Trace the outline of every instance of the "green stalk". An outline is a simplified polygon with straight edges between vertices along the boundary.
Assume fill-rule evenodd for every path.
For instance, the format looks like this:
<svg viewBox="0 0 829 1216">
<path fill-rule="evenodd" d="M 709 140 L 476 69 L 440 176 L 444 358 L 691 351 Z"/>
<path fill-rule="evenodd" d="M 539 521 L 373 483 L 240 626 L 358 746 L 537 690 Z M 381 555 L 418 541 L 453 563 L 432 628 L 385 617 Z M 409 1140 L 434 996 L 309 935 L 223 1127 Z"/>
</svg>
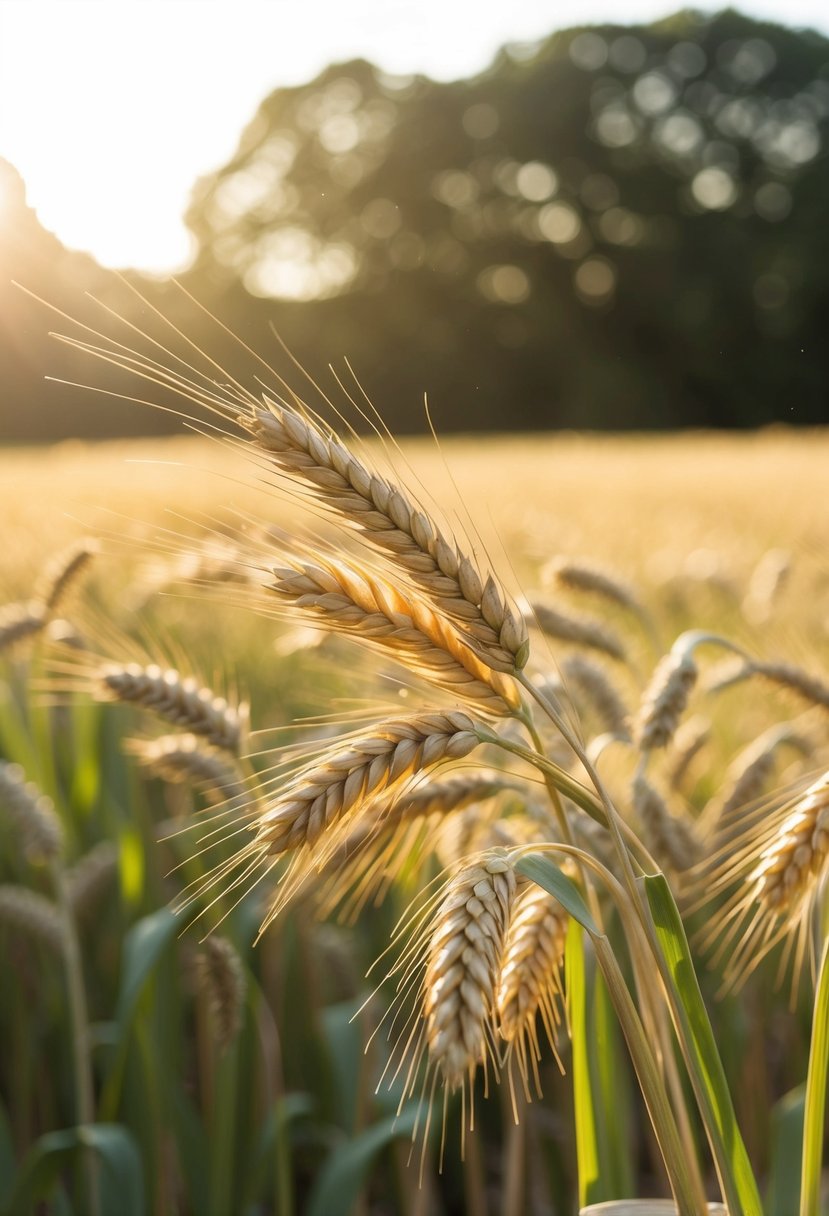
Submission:
<svg viewBox="0 0 829 1216">
<path fill-rule="evenodd" d="M 67 988 L 71 1029 L 76 1112 L 76 1120 L 79 1125 L 92 1125 L 95 1121 L 94 1089 L 89 1048 L 89 1024 L 81 953 L 63 865 L 58 858 L 50 862 L 51 875 L 62 924 L 63 957 Z M 84 1154 L 87 1196 L 90 1216 L 99 1216 L 100 1199 L 97 1162 L 92 1149 L 87 1149 Z"/>
<path fill-rule="evenodd" d="M 816 990 L 805 1097 L 801 1183 L 800 1216 L 819 1216 L 827 1081 L 827 1071 L 829 1067 L 829 935 L 824 942 Z"/>
</svg>

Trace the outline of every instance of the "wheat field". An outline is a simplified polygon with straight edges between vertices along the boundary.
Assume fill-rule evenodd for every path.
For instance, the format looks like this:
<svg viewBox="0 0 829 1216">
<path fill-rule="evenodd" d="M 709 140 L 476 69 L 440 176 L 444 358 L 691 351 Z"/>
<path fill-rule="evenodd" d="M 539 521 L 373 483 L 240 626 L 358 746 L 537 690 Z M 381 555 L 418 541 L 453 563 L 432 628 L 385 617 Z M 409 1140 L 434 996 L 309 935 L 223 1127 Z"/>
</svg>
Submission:
<svg viewBox="0 0 829 1216">
<path fill-rule="evenodd" d="M 347 496 L 331 478 L 321 440 L 270 439 L 256 415 L 241 442 L 190 437 L 0 452 L 5 547 L 0 566 L 0 923 L 4 1057 L 0 1067 L 0 1212 L 169 1213 L 562 1214 L 596 1201 L 673 1193 L 683 1215 L 723 1197 L 733 1213 L 815 1213 L 822 1175 L 822 1110 L 804 1090 L 812 1022 L 821 1024 L 820 915 L 829 826 L 824 794 L 829 698 L 829 506 L 820 493 L 829 444 L 824 432 L 597 437 L 577 434 L 360 442 Z M 648 873 L 653 911 L 666 898 L 684 920 L 713 1035 L 694 1050 L 681 1012 L 697 999 L 670 971 L 634 889 Z M 715 1076 L 714 1042 L 725 1072 L 695 1103 L 695 1083 Z M 739 1130 L 739 1151 L 718 1141 L 717 1121 Z M 387 484 L 406 486 L 401 505 L 388 501 Z M 813 1152 L 801 1176 L 799 1143 Z M 382 470 L 369 489 L 362 468 Z"/>
</svg>

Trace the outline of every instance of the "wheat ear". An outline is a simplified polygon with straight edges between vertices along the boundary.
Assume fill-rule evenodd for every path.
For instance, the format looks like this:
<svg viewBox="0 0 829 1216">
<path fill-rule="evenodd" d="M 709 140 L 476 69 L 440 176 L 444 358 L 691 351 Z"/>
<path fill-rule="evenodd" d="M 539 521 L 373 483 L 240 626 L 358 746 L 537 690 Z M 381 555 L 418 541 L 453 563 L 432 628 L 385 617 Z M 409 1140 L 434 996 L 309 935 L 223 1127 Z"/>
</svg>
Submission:
<svg viewBox="0 0 829 1216">
<path fill-rule="evenodd" d="M 62 855 L 64 842 L 63 827 L 55 811 L 52 801 L 32 783 L 28 782 L 22 769 L 19 765 L 0 760 L 0 808 L 12 822 L 22 844 L 25 855 L 32 861 L 43 862 L 57 861 Z"/>
<path fill-rule="evenodd" d="M 0 611 L 0 653 L 13 652 L 42 632 L 48 619 L 43 604 L 34 600 L 27 602 L 6 604 Z"/>
<path fill-rule="evenodd" d="M 242 745 L 247 717 L 246 706 L 231 706 L 225 699 L 198 685 L 197 681 L 171 669 L 165 670 L 154 664 L 149 665 L 108 663 L 97 672 L 96 690 L 101 698 L 134 704 L 150 710 L 176 725 L 187 727 L 190 732 L 204 737 L 216 747 L 238 754 Z"/>
<path fill-rule="evenodd" d="M 275 582 L 271 587 L 283 602 L 310 613 L 329 629 L 372 643 L 435 682 L 439 686 L 495 715 L 507 715 L 521 703 L 514 682 L 479 658 L 450 622 L 433 610 L 428 600 L 417 593 L 407 592 L 354 563 L 348 565 L 319 558 L 315 564 L 305 562 L 274 570 Z"/>
<path fill-rule="evenodd" d="M 557 1058 L 556 1038 L 561 1019 L 562 982 L 561 975 L 569 916 L 556 899 L 538 886 L 532 884 L 519 892 L 509 919 L 496 997 L 498 1026 L 501 1037 L 509 1045 L 508 1052 L 516 1057 L 526 1093 L 529 1071 L 533 1071 L 537 1091 L 541 1092 L 537 1062 L 541 1055 L 535 1018 L 540 1014 L 547 1038 Z"/>
<path fill-rule="evenodd" d="M 51 901 L 37 892 L 16 884 L 0 884 L 0 925 L 11 931 L 16 936 L 21 934 L 47 947 L 60 957 L 64 947 L 64 925 L 59 911 Z"/>
<path fill-rule="evenodd" d="M 689 697 L 698 677 L 698 668 L 691 652 L 681 649 L 673 649 L 660 660 L 644 693 L 635 728 L 636 743 L 644 752 L 666 746 L 674 736 L 682 714 L 687 706 Z"/>
<path fill-rule="evenodd" d="M 308 414 L 267 399 L 265 405 L 238 419 L 279 468 L 307 485 L 318 499 L 352 525 L 376 548 L 390 555 L 441 611 L 461 623 L 473 646 L 491 667 L 509 673 L 525 666 L 529 651 L 525 625 L 491 575 L 483 576 L 469 557 L 444 537 L 434 522 L 397 486 L 373 472 L 348 449 L 334 433 L 321 428 Z"/>
<path fill-rule="evenodd" d="M 272 856 L 303 845 L 313 845 L 332 825 L 353 816 L 371 797 L 400 785 L 444 760 L 464 758 L 479 744 L 474 721 L 461 711 L 427 712 L 382 723 L 370 734 L 354 738 L 348 747 L 332 750 L 322 763 L 303 771 L 280 797 L 259 817 L 255 845 Z"/>
<path fill-rule="evenodd" d="M 660 792 L 639 772 L 634 779 L 632 790 L 632 802 L 641 827 L 643 843 L 664 868 L 676 876 L 693 867 L 700 855 L 700 847 L 692 821 L 673 812 Z"/>
<path fill-rule="evenodd" d="M 141 765 L 151 773 L 171 783 L 187 783 L 197 786 L 212 804 L 247 798 L 247 789 L 236 768 L 220 753 L 207 749 L 200 738 L 193 734 L 176 734 L 150 740 L 130 739 L 125 742 L 125 749 L 137 757 Z"/>
<path fill-rule="evenodd" d="M 626 656 L 624 645 L 619 638 L 600 622 L 581 616 L 571 616 L 563 613 L 551 606 L 540 602 L 530 602 L 527 618 L 530 624 L 534 624 L 546 635 L 551 638 L 572 643 L 597 650 L 618 661 L 624 661 Z"/>
<path fill-rule="evenodd" d="M 575 688 L 587 703 L 593 707 L 604 729 L 622 741 L 630 742 L 630 729 L 628 723 L 628 710 L 613 683 L 599 664 L 582 655 L 574 654 L 563 659 L 561 663 L 562 674 L 569 689 Z"/>
<path fill-rule="evenodd" d="M 203 943 L 198 958 L 198 979 L 200 991 L 207 1002 L 210 1012 L 217 1045 L 220 1052 L 226 1051 L 240 1030 L 247 985 L 243 964 L 235 948 L 227 938 L 211 934 Z"/>
<path fill-rule="evenodd" d="M 497 987 L 501 970 L 504 942 L 516 888 L 516 876 L 508 856 L 501 851 L 484 854 L 458 871 L 451 879 L 435 915 L 429 946 L 423 987 L 427 1050 L 430 1063 L 436 1067 L 449 1091 L 471 1084 L 477 1067 L 492 1054 L 495 1030 Z"/>
<path fill-rule="evenodd" d="M 97 554 L 97 547 L 93 541 L 87 539 L 73 545 L 70 549 L 54 558 L 48 565 L 38 583 L 36 596 L 41 601 L 48 616 L 52 617 L 64 607 L 70 594 Z"/>
</svg>

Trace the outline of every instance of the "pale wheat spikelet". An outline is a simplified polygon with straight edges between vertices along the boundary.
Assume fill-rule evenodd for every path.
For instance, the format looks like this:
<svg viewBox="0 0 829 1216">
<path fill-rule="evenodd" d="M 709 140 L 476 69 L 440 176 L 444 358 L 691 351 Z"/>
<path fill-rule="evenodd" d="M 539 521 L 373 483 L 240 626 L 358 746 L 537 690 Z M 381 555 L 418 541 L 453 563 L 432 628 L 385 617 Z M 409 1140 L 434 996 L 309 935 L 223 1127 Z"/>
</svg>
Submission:
<svg viewBox="0 0 829 1216">
<path fill-rule="evenodd" d="M 669 786 L 675 791 L 680 788 L 693 762 L 711 738 L 711 721 L 701 715 L 696 715 L 678 726 L 674 737 L 673 746 L 667 768 L 667 778 Z"/>
<path fill-rule="evenodd" d="M 59 956 L 63 953 L 64 929 L 60 913 L 53 903 L 44 896 L 25 887 L 14 884 L 0 884 L 0 928 L 4 928 L 16 937 L 23 936 L 45 946 Z"/>
<path fill-rule="evenodd" d="M 771 549 L 764 554 L 753 571 L 742 605 L 743 612 L 747 620 L 755 624 L 762 624 L 770 619 L 783 590 L 791 575 L 792 567 L 792 556 L 790 552 L 780 549 Z"/>
<path fill-rule="evenodd" d="M 715 831 L 720 834 L 730 829 L 737 813 L 759 798 L 774 772 L 781 747 L 788 744 L 805 754 L 810 750 L 810 742 L 787 724 L 770 728 L 744 748 L 729 765 L 721 789 L 705 808 L 700 822 L 707 832 Z"/>
<path fill-rule="evenodd" d="M 649 632 L 653 633 L 654 629 L 651 617 L 634 590 L 619 577 L 590 563 L 560 556 L 551 560 L 542 570 L 542 577 L 553 581 L 566 590 L 594 595 L 622 608 L 634 615 Z"/>
<path fill-rule="evenodd" d="M 209 750 L 198 736 L 193 734 L 175 734 L 153 739 L 129 739 L 124 743 L 125 750 L 136 756 L 140 764 L 153 775 L 171 783 L 189 783 L 200 789 L 213 806 L 229 800 L 249 800 L 246 787 L 236 768 L 219 752 Z"/>
<path fill-rule="evenodd" d="M 150 665 L 107 663 L 97 671 L 96 690 L 100 698 L 138 705 L 157 714 L 176 725 L 186 727 L 190 732 L 204 737 L 215 746 L 235 754 L 241 749 L 246 723 L 246 707 L 232 705 L 206 688 L 200 687 L 196 680 L 171 669 L 165 670 L 155 664 Z"/>
<path fill-rule="evenodd" d="M 482 576 L 470 558 L 444 537 L 434 522 L 399 487 L 374 473 L 346 447 L 334 433 L 323 429 L 308 414 L 266 398 L 266 407 L 254 408 L 250 415 L 238 419 L 279 468 L 307 485 L 318 499 L 356 528 L 369 543 L 391 557 L 441 610 L 461 624 L 478 651 L 493 668 L 509 673 L 524 666 L 529 652 L 525 624 L 490 575 Z"/>
<path fill-rule="evenodd" d="M 64 836 L 62 825 L 56 813 L 51 799 L 41 792 L 34 783 L 27 782 L 23 770 L 19 765 L 0 760 L 0 812 L 10 820 L 21 841 L 25 855 L 34 862 L 51 862 L 60 858 L 63 852 Z"/>
<path fill-rule="evenodd" d="M 566 684 L 571 690 L 575 689 L 594 710 L 598 717 L 604 730 L 614 735 L 622 741 L 629 742 L 631 737 L 628 721 L 628 711 L 619 693 L 602 667 L 585 656 L 575 654 L 565 657 L 561 662 L 561 670 Z"/>
<path fill-rule="evenodd" d="M 273 589 L 283 602 L 310 613 L 328 628 L 375 645 L 454 694 L 494 714 L 510 714 L 520 703 L 513 681 L 490 667 L 472 651 L 462 635 L 417 592 L 407 592 L 352 562 L 348 565 L 318 557 L 315 562 L 296 562 L 292 567 L 275 569 Z"/>
<path fill-rule="evenodd" d="M 0 654 L 13 653 L 43 631 L 47 618 L 43 604 L 34 600 L 27 602 L 6 604 L 0 610 Z"/>
<path fill-rule="evenodd" d="M 775 685 L 795 693 L 823 709 L 829 709 L 829 685 L 819 677 L 812 674 L 793 664 L 782 662 L 766 662 L 755 660 L 747 674 L 757 675 Z"/>
<path fill-rule="evenodd" d="M 728 984 L 739 984 L 782 939 L 787 941 L 780 974 L 794 952 L 793 976 L 796 981 L 810 945 L 810 920 L 829 856 L 829 774 L 825 773 L 800 794 L 761 815 L 752 816 L 743 837 L 731 837 L 700 875 L 699 884 L 704 901 L 731 888 L 730 897 L 715 911 L 702 943 L 707 947 L 715 947 L 714 962 L 726 960 L 725 975 Z"/>
<path fill-rule="evenodd" d="M 464 758 L 480 743 L 475 724 L 464 712 L 426 712 L 377 724 L 372 733 L 354 738 L 348 746 L 335 748 L 320 763 L 301 772 L 284 792 L 258 819 L 254 848 L 271 856 L 304 845 L 313 845 L 333 824 L 342 822 L 364 806 L 371 797 L 396 787 L 445 760 Z"/>
<path fill-rule="evenodd" d="M 51 617 L 64 607 L 70 594 L 97 554 L 97 547 L 93 541 L 86 539 L 74 545 L 64 553 L 60 554 L 49 563 L 37 585 L 36 598 L 43 604 L 46 614 Z"/>
<path fill-rule="evenodd" d="M 691 650 L 674 648 L 660 660 L 644 693 L 635 727 L 636 742 L 644 752 L 666 746 L 673 738 L 698 676 L 698 669 Z"/>
<path fill-rule="evenodd" d="M 424 780 L 413 789 L 394 792 L 371 801 L 361 810 L 355 826 L 345 825 L 345 830 L 333 839 L 323 861 L 299 873 L 299 878 L 313 898 L 319 917 L 324 918 L 336 911 L 340 921 L 352 923 L 370 900 L 377 907 L 404 870 L 411 877 L 423 867 L 436 850 L 440 853 L 440 842 L 446 824 L 463 816 L 464 808 L 474 807 L 479 822 L 485 817 L 484 804 L 493 803 L 502 792 L 516 788 L 516 783 L 499 774 L 481 771 L 443 780 Z M 291 897 L 291 881 L 282 881 L 282 902 Z"/>
<path fill-rule="evenodd" d="M 557 1059 L 556 1038 L 561 1019 L 562 981 L 561 975 L 569 915 L 554 897 L 535 884 L 530 884 L 518 893 L 508 923 L 496 998 L 499 1035 L 508 1045 L 510 1056 L 515 1054 L 526 1092 L 529 1073 L 532 1068 L 537 1090 L 540 1094 L 537 1062 L 541 1056 L 536 1020 L 539 1013 L 548 1040 Z"/>
<path fill-rule="evenodd" d="M 675 875 L 679 875 L 692 868 L 699 858 L 700 848 L 692 820 L 673 812 L 668 806 L 664 798 L 639 772 L 634 779 L 632 790 L 632 801 L 641 829 L 643 844 L 665 869 Z"/>
<path fill-rule="evenodd" d="M 507 854 L 498 850 L 483 854 L 460 869 L 449 882 L 434 919 L 429 941 L 423 992 L 426 1043 L 430 1067 L 436 1068 L 449 1091 L 471 1085 L 478 1066 L 494 1055 L 496 995 L 501 970 L 504 942 L 517 885 L 515 872 Z"/>
<path fill-rule="evenodd" d="M 76 921 L 84 921 L 90 919 L 96 912 L 101 902 L 115 882 L 118 874 L 118 849 L 111 841 L 101 841 L 80 858 L 66 873 L 66 883 L 69 902 Z"/>
<path fill-rule="evenodd" d="M 247 985 L 246 974 L 237 950 L 226 937 L 211 935 L 202 944 L 198 957 L 197 972 L 199 988 L 209 1007 L 218 1050 L 223 1053 L 232 1043 L 240 1030 Z"/>
<path fill-rule="evenodd" d="M 529 604 L 528 623 L 536 625 L 548 637 L 597 650 L 618 661 L 624 661 L 626 656 L 625 648 L 621 640 L 602 623 L 583 616 L 574 617 L 563 613 L 549 605 L 534 601 Z"/>
</svg>

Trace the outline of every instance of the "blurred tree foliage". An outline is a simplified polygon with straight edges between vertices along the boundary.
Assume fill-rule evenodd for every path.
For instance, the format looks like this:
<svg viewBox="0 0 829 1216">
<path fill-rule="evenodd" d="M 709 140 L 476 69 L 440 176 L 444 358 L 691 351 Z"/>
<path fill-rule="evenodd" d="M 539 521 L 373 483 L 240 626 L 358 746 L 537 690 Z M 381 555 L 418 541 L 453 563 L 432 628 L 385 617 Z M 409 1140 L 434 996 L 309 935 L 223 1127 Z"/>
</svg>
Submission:
<svg viewBox="0 0 829 1216">
<path fill-rule="evenodd" d="M 188 288 L 268 360 L 278 352 L 271 324 L 312 371 L 345 354 L 393 430 L 421 430 L 425 390 L 439 429 L 749 427 L 777 420 L 799 424 L 829 422 L 829 367 L 821 354 L 829 320 L 829 40 L 755 21 L 728 10 L 712 18 L 686 12 L 648 27 L 594 27 L 560 32 L 541 44 L 506 48 L 482 76 L 450 84 L 386 77 L 364 61 L 331 67 L 309 86 L 277 90 L 261 104 L 229 165 L 195 185 L 188 221 L 199 242 L 198 259 L 184 280 Z M 21 436 L 45 397 L 21 373 L 9 424 Z M 114 406 L 92 431 L 148 428 L 149 416 Z M 30 311 L 21 345 L 32 368 L 45 365 Z M 49 427 L 52 433 L 81 432 L 89 416 L 65 408 Z M 219 335 L 210 350 L 239 370 L 251 365 Z M 184 303 L 161 285 L 151 288 L 177 316 Z M 48 273 L 40 290 L 55 299 Z"/>
</svg>

